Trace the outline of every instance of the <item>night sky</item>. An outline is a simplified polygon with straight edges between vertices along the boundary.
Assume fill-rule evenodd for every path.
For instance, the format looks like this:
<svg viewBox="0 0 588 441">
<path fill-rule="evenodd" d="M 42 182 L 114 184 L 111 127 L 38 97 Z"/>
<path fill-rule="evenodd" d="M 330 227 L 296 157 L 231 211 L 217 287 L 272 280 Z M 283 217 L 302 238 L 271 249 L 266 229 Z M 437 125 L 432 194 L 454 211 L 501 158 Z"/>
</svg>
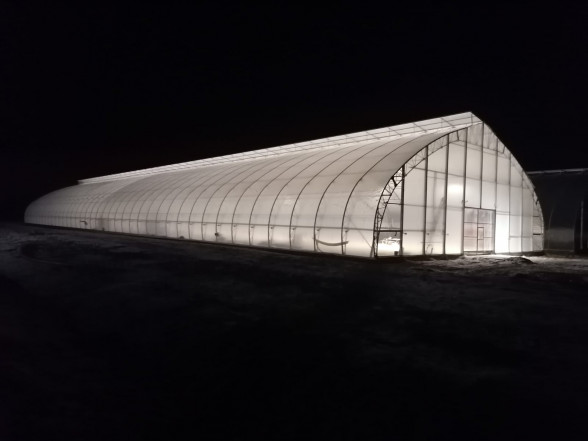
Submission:
<svg viewBox="0 0 588 441">
<path fill-rule="evenodd" d="M 79 179 L 314 139 L 468 111 L 487 122 L 527 170 L 588 167 L 588 144 L 585 137 L 588 96 L 588 6 L 520 6 L 490 2 L 481 7 L 427 6 L 399 9 L 291 6 L 255 7 L 224 3 L 219 6 L 175 6 L 168 4 L 127 6 L 82 2 L 72 6 L 1 3 L 0 8 L 0 78 L 1 218 L 20 219 L 28 202 L 50 191 L 73 184 Z"/>
</svg>

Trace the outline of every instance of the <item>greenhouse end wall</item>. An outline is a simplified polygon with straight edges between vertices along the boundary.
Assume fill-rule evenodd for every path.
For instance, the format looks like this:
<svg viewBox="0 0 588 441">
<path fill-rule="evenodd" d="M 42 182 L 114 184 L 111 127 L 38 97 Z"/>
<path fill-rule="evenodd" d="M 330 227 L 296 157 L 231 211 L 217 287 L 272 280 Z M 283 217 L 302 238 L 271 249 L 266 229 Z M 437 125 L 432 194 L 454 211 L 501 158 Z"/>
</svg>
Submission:
<svg viewBox="0 0 588 441">
<path fill-rule="evenodd" d="M 541 211 L 530 182 L 514 158 L 488 127 L 471 113 L 467 113 L 286 146 L 85 180 L 78 185 L 53 192 L 32 203 L 25 212 L 25 222 L 38 224 L 300 251 L 370 257 L 397 255 L 415 255 L 460 254 L 466 252 L 523 252 L 541 250 L 542 243 Z"/>
<path fill-rule="evenodd" d="M 445 135 L 427 146 L 407 162 L 396 176 L 397 183 L 387 197 L 381 224 L 376 226 L 375 235 L 378 246 L 375 252 L 379 257 L 393 255 L 427 255 L 477 253 L 515 253 L 539 251 L 543 250 L 543 220 L 540 206 L 530 181 L 516 160 L 486 124 L 478 124 Z"/>
</svg>

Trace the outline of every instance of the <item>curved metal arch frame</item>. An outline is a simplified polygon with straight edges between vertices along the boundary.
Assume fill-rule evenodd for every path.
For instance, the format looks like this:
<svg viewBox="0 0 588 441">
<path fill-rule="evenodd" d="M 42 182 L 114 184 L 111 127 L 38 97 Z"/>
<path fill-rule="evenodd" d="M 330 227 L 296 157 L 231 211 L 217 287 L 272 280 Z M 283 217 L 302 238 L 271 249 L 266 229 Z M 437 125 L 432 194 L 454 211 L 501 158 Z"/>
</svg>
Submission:
<svg viewBox="0 0 588 441">
<path fill-rule="evenodd" d="M 369 145 L 377 143 L 378 141 L 368 143 L 359 145 L 352 150 L 347 151 L 335 160 L 326 165 L 321 169 L 305 183 L 299 191 L 294 203 L 290 214 L 289 227 L 289 237 L 290 249 L 292 249 L 292 224 L 296 207 L 305 189 L 325 170 L 330 167 L 342 158 L 352 154 L 364 147 L 364 145 Z M 314 252 L 317 252 L 316 233 L 316 216 L 320 207 L 320 203 L 322 202 L 322 197 L 316 207 L 315 218 L 313 225 L 313 244 Z M 370 152 L 380 147 L 383 143 L 381 142 L 369 151 Z M 323 191 L 322 196 L 324 195 L 330 185 L 330 182 Z M 355 162 L 360 158 L 353 160 L 352 164 Z"/>
<path fill-rule="evenodd" d="M 468 130 L 466 129 L 460 129 L 445 134 L 433 140 L 414 155 L 394 173 L 382 191 L 376 207 L 376 212 L 374 216 L 374 224 L 372 248 L 372 254 L 376 259 L 378 256 L 378 240 L 381 229 L 381 225 L 385 212 L 390 200 L 393 195 L 399 198 L 401 207 L 404 207 L 404 181 L 407 174 L 422 162 L 427 160 L 428 157 L 435 152 L 449 145 L 449 137 L 451 133 L 457 133 L 461 130 Z M 429 149 L 431 145 L 443 138 L 447 138 L 447 143 L 441 144 L 433 150 Z M 403 212 L 401 218 L 401 248 L 402 250 L 403 217 Z M 397 188 L 400 192 L 400 195 L 397 194 Z M 407 172 L 407 165 L 410 167 Z M 381 207 L 383 208 L 380 214 Z"/>
<path fill-rule="evenodd" d="M 374 225 L 372 249 L 374 258 L 378 258 L 378 241 L 381 230 L 381 225 L 390 200 L 394 196 L 400 200 L 400 204 L 402 209 L 404 205 L 404 181 L 408 173 L 421 163 L 427 160 L 430 155 L 441 149 L 450 145 L 449 137 L 453 134 L 457 134 L 459 141 L 459 132 L 465 132 L 466 156 L 467 158 L 467 148 L 468 132 L 471 127 L 465 127 L 447 133 L 432 141 L 426 146 L 414 155 L 401 167 L 394 173 L 382 191 L 376 207 L 376 212 L 374 216 Z M 525 172 L 518 162 L 502 143 L 502 149 L 498 149 L 499 138 L 495 135 L 497 142 L 495 150 L 489 149 L 498 153 L 505 155 L 505 150 L 508 151 L 509 164 L 512 170 L 513 166 L 521 175 L 521 188 L 526 187 L 531 193 L 533 199 L 534 209 L 536 208 L 540 221 L 542 241 L 544 242 L 544 229 L 543 216 L 541 206 L 534 188 Z M 400 238 L 400 245 L 402 250 L 403 226 L 403 209 L 401 210 L 400 229 L 401 233 Z M 433 149 L 429 148 L 442 138 L 446 138 L 446 142 L 438 145 Z M 484 135 L 482 135 L 482 150 L 489 148 L 483 145 Z M 482 133 L 486 127 L 486 123 L 481 123 Z M 410 167 L 407 171 L 407 165 Z"/>
<path fill-rule="evenodd" d="M 332 179 L 326 187 L 322 194 L 318 204 L 314 219 L 313 228 L 314 242 L 315 252 L 320 251 L 318 248 L 318 243 L 322 243 L 316 237 L 318 231 L 317 228 L 317 222 L 318 216 L 322 202 L 327 192 L 334 182 L 346 171 L 361 159 L 359 157 L 348 165 Z M 359 182 L 378 164 L 391 154 L 389 153 L 382 158 L 381 158 L 365 172 L 353 186 L 349 193 L 341 218 L 341 226 L 340 230 L 341 242 L 335 246 L 341 246 L 341 254 L 345 255 L 345 246 L 347 243 L 344 238 L 344 221 L 348 205 L 352 195 Z M 375 147 L 368 152 L 369 153 L 394 141 L 388 141 Z M 410 142 L 410 140 L 400 145 L 396 148 L 400 148 Z"/>
<path fill-rule="evenodd" d="M 277 165 L 278 167 L 293 159 L 290 157 L 279 157 L 273 160 L 268 163 L 264 164 L 237 182 L 226 192 L 221 201 L 218 207 L 216 215 L 215 237 L 216 237 L 218 241 L 218 228 L 220 226 L 219 221 L 220 214 L 224 203 L 229 194 L 236 188 L 244 182 L 245 182 L 253 176 L 260 173 L 265 173 L 268 168 L 270 169 Z M 231 221 L 231 243 L 233 243 L 233 231 L 234 225 Z M 233 208 L 232 217 L 233 218 L 237 203 L 235 203 L 235 207 Z M 239 196 L 238 200 L 240 200 L 243 193 Z M 255 179 L 250 182 L 255 182 Z M 249 188 L 251 184 L 246 187 Z"/>
<path fill-rule="evenodd" d="M 231 230 L 231 241 L 234 245 L 235 241 L 235 237 L 234 230 L 236 226 L 235 222 L 235 218 L 239 204 L 240 204 L 243 197 L 255 183 L 257 181 L 252 181 L 243 191 L 236 202 L 233 210 L 231 222 L 232 227 Z M 301 156 L 295 156 L 280 164 L 279 167 L 283 166 L 290 162 L 294 162 L 289 167 L 294 167 L 306 159 L 304 156 L 300 155 Z M 268 180 L 258 194 L 252 207 L 253 208 L 262 191 L 272 182 L 276 179 L 283 175 L 288 169 L 282 170 L 284 171 L 279 171 L 277 175 Z M 250 236 L 251 228 L 251 219 L 252 211 L 249 214 L 249 222 L 247 225 L 248 231 L 248 235 L 249 245 L 251 242 L 251 234 Z"/>
<path fill-rule="evenodd" d="M 264 191 L 274 182 L 284 174 L 288 170 L 286 170 L 266 183 L 266 184 L 257 194 L 250 211 L 249 220 L 249 245 L 252 246 L 252 227 L 251 222 L 256 205 Z M 274 207 L 283 190 L 296 178 L 305 170 L 301 169 L 288 179 L 280 188 L 273 199 L 268 216 L 268 231 L 270 226 Z M 314 160 L 318 155 L 320 161 L 321 160 L 336 152 L 332 150 L 323 151 L 312 152 L 311 156 L 303 159 L 295 164 L 297 165 L 307 160 Z M 268 234 L 268 247 L 272 247 L 269 241 L 269 231 Z M 290 249 L 291 247 L 291 237 L 290 239 Z M 291 223 L 290 225 L 290 231 L 291 229 Z M 289 235 L 291 236 L 291 230 Z"/>
</svg>

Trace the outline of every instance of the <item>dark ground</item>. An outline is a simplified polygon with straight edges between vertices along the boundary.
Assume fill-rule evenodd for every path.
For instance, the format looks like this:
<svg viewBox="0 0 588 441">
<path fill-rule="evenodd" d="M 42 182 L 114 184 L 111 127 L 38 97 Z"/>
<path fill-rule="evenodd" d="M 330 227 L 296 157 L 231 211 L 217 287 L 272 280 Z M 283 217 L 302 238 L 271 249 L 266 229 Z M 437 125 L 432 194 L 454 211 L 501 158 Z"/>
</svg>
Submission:
<svg viewBox="0 0 588 441">
<path fill-rule="evenodd" d="M 6 440 L 140 440 L 144 439 L 401 440 L 489 440 L 588 439 L 586 422 L 588 387 L 588 260 L 547 258 L 473 259 L 411 261 L 385 264 L 314 256 L 300 256 L 220 246 L 14 224 L 0 224 L 0 438 Z"/>
</svg>

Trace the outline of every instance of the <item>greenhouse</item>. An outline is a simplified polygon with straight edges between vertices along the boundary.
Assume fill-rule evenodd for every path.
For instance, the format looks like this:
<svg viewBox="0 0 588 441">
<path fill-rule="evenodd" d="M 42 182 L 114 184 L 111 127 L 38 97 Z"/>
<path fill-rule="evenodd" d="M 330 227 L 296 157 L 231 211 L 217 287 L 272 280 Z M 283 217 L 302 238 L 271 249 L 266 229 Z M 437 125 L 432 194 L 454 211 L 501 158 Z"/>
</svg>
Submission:
<svg viewBox="0 0 588 441">
<path fill-rule="evenodd" d="M 27 223 L 277 249 L 375 258 L 400 255 L 456 255 L 466 253 L 516 253 L 538 251 L 543 249 L 543 225 L 541 209 L 530 180 L 510 152 L 487 125 L 470 112 L 444 117 L 277 147 L 82 180 L 77 185 L 53 192 L 31 203 L 24 214 Z"/>
</svg>

